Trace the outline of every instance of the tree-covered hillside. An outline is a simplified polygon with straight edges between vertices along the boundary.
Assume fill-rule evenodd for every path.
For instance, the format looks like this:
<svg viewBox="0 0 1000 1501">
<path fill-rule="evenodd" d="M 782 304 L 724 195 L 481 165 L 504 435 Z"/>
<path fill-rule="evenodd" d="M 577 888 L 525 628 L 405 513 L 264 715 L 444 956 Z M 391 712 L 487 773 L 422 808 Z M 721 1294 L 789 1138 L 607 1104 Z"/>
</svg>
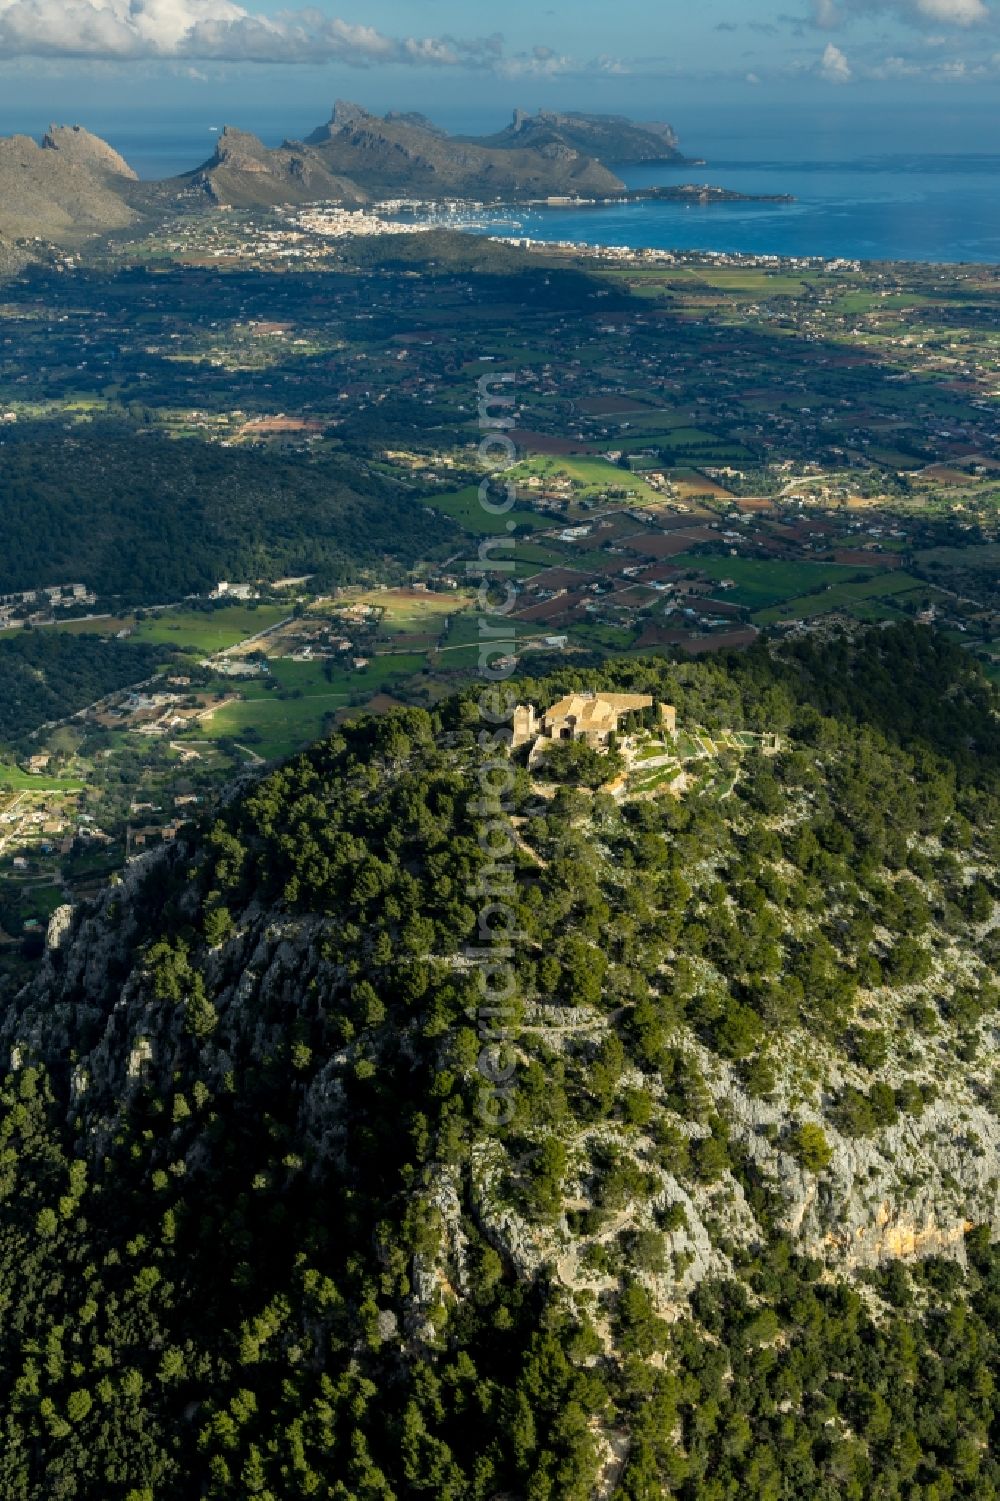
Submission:
<svg viewBox="0 0 1000 1501">
<path fill-rule="evenodd" d="M 147 644 L 81 636 L 71 636 L 52 630 L 19 631 L 0 640 L 0 743 L 22 742 L 40 726 L 60 720 L 152 674 L 167 654 L 164 649 Z"/>
<path fill-rule="evenodd" d="M 0 1281 L 1 1494 L 13 1497 L 459 1498 L 878 1501 L 1000 1497 L 996 1454 L 999 1296 L 996 1027 L 998 752 L 996 696 L 963 655 L 926 631 L 900 629 L 714 663 L 618 662 L 578 684 L 571 673 L 517 686 L 543 707 L 572 686 L 635 689 L 676 705 L 680 726 L 741 736 L 696 785 L 617 801 L 568 758 L 547 781 L 483 730 L 475 697 L 361 720 L 239 793 L 214 820 L 81 913 L 35 983 L 5 1006 Z M 512 981 L 502 1007 L 487 1006 L 480 981 L 484 911 L 508 903 Z M 916 712 L 929 695 L 949 704 L 946 729 Z M 509 1110 L 491 1108 L 497 1078 L 509 1079 Z"/>
<path fill-rule="evenodd" d="M 22 424 L 5 436 L 0 452 L 0 524 L 5 542 L 0 558 L 0 593 L 81 581 L 104 597 L 131 603 L 159 603 L 210 590 L 220 580 L 272 580 L 286 575 L 313 574 L 324 584 L 351 582 L 365 566 L 394 561 L 406 565 L 455 532 L 451 522 L 427 512 L 406 489 L 341 456 L 272 454 L 139 433 L 127 424 L 104 422 L 92 430 L 54 432 L 51 424 Z"/>
</svg>

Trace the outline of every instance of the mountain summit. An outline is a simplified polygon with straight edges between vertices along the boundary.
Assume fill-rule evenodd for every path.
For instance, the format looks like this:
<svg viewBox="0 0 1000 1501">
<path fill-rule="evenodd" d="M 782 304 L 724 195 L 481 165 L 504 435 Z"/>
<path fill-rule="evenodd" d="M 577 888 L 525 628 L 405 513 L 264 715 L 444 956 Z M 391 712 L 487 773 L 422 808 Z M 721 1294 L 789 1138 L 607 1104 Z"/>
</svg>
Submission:
<svg viewBox="0 0 1000 1501">
<path fill-rule="evenodd" d="M 268 148 L 253 134 L 226 125 L 219 137 L 213 157 L 194 172 L 178 181 L 204 190 L 213 201 L 241 207 L 264 206 L 277 203 L 337 200 L 355 204 L 363 203 L 368 195 L 357 184 L 330 172 L 320 155 L 301 143 L 286 141 L 277 149 Z"/>
<path fill-rule="evenodd" d="M 138 180 L 138 175 L 121 155 L 105 141 L 79 125 L 63 126 L 52 124 L 42 139 L 42 149 L 48 151 L 58 151 L 63 159 L 95 171 L 108 173 L 131 180 Z"/>
<path fill-rule="evenodd" d="M 658 162 L 683 162 L 687 160 L 679 151 L 677 133 L 671 125 L 659 123 L 637 123 L 619 115 L 595 115 L 577 112 L 563 113 L 540 110 L 534 116 L 518 108 L 514 113 L 512 123 L 502 132 L 483 141 L 489 145 L 539 149 L 554 141 L 607 163 Z"/>
<path fill-rule="evenodd" d="M 82 128 L 52 125 L 40 144 L 24 134 L 0 139 L 0 234 L 14 238 L 42 238 L 71 240 L 87 234 L 125 227 L 134 219 L 133 211 L 126 199 L 125 188 L 137 175 L 110 145 Z"/>
<path fill-rule="evenodd" d="M 622 750 L 554 739 L 538 760 L 479 733 L 478 690 L 436 706 L 365 717 L 244 788 L 211 821 L 128 868 L 120 885 L 53 924 L 40 973 L 0 1013 L 0 1252 L 8 1317 L 0 1321 L 0 1391 L 8 1417 L 0 1491 L 10 1497 L 318 1497 L 336 1501 L 651 1501 L 655 1498 L 995 1498 L 1000 1254 L 990 1244 L 998 1222 L 996 829 L 998 742 L 993 692 L 967 653 L 907 626 L 707 666 L 638 659 L 519 685 L 546 715 L 566 693 L 646 705 L 623 734 L 649 750 L 698 712 L 743 743 L 697 787 L 618 798 L 600 787 Z M 517 828 L 492 812 L 497 765 L 508 772 Z M 895 1475 L 938 1475 L 941 1484 L 897 1485 Z"/>
</svg>

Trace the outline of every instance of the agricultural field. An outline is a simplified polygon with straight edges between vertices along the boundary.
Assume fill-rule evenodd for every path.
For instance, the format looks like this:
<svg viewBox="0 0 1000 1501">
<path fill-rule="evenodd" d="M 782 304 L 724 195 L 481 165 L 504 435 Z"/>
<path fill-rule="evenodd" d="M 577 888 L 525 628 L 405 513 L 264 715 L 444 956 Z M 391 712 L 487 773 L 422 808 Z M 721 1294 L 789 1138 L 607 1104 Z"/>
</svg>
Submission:
<svg viewBox="0 0 1000 1501">
<path fill-rule="evenodd" d="M 787 599 L 783 604 L 756 612 L 753 618 L 757 625 L 768 625 L 791 619 L 805 620 L 834 611 L 844 610 L 850 613 L 858 606 L 862 612 L 860 618 L 873 618 L 869 609 L 874 601 L 886 601 L 890 612 L 878 618 L 898 618 L 898 613 L 892 610 L 893 599 L 921 589 L 920 581 L 905 573 L 895 572 L 862 579 L 858 579 L 826 585 L 820 594 Z"/>
<path fill-rule="evenodd" d="M 209 611 L 180 611 L 158 612 L 134 623 L 130 633 L 135 640 L 174 647 L 179 651 L 209 655 L 226 650 L 270 629 L 287 616 L 287 610 L 279 605 L 231 605 Z"/>
<path fill-rule="evenodd" d="M 678 567 L 690 570 L 714 580 L 733 580 L 736 586 L 722 596 L 749 609 L 759 611 L 787 599 L 812 594 L 857 578 L 859 571 L 856 567 L 820 562 L 792 562 L 768 561 L 736 557 L 720 558 L 687 553 L 679 555 L 672 560 Z"/>
<path fill-rule="evenodd" d="M 40 774 L 26 771 L 15 764 L 6 764 L 0 761 L 0 798 L 9 791 L 55 794 L 61 794 L 79 791 L 84 783 L 71 776 L 52 776 L 45 773 Z M 0 814 L 4 809 L 0 803 Z"/>
<path fill-rule="evenodd" d="M 465 532 L 473 536 L 508 535 L 512 525 L 532 531 L 548 529 L 552 521 L 518 505 L 502 514 L 492 514 L 484 508 L 480 500 L 478 486 L 470 486 L 460 491 L 427 497 L 424 502 L 427 507 L 450 517 L 459 523 Z"/>
<path fill-rule="evenodd" d="M 220 223 L 179 222 L 172 243 L 142 237 L 82 274 L 40 272 L 4 287 L 2 491 L 30 521 L 4 553 L 11 591 L 82 582 L 95 601 L 89 620 L 27 601 L 0 635 L 9 662 L 7 704 L 36 695 L 38 733 L 0 747 L 0 790 L 79 795 L 102 838 L 77 839 L 63 869 L 91 881 L 213 796 L 240 769 L 290 755 L 362 703 L 433 702 L 477 672 L 480 634 L 465 567 L 489 536 L 509 541 L 522 667 L 556 658 L 570 670 L 616 654 L 731 651 L 767 634 L 917 617 L 965 644 L 1000 676 L 1000 452 L 996 274 L 980 269 L 733 262 L 690 255 L 659 266 L 552 249 L 527 253 L 456 235 L 433 236 L 433 284 L 422 274 L 430 243 L 330 248 L 306 265 L 261 249 L 263 236 L 288 228 L 279 215 L 235 212 Z M 494 516 L 480 505 L 478 379 L 509 374 L 517 504 Z M 111 508 L 116 537 L 126 517 L 136 542 L 110 567 L 106 530 L 75 530 L 71 505 L 98 515 L 108 495 L 107 445 L 113 435 L 125 488 Z M 69 671 L 38 643 L 52 636 L 79 653 L 142 649 L 133 678 Z M 259 604 L 207 600 L 219 577 L 259 589 Z M 699 736 L 675 746 L 686 769 L 715 760 Z M 54 750 L 51 777 L 26 770 L 33 752 Z M 41 690 L 49 658 L 63 690 L 53 705 Z M 264 579 L 306 578 L 301 590 L 279 595 Z M 198 570 L 162 568 L 190 552 Z M 713 751 L 739 756 L 720 736 Z"/>
<path fill-rule="evenodd" d="M 568 481 L 567 501 L 569 515 L 582 503 L 617 495 L 618 500 L 627 495 L 632 502 L 652 502 L 663 497 L 639 475 L 623 469 L 601 457 L 560 456 L 556 458 L 538 455 L 511 469 L 509 479 L 522 486 L 521 493 L 526 500 L 532 493 L 525 483 L 534 477 L 551 486 Z M 616 441 L 616 447 L 626 447 Z M 551 526 L 551 519 L 544 524 Z"/>
<path fill-rule="evenodd" d="M 424 668 L 427 657 L 412 654 L 374 657 L 363 670 L 336 669 L 331 664 L 274 659 L 270 663 L 269 679 L 256 679 L 240 685 L 238 701 L 226 703 L 192 733 L 195 745 L 201 737 L 210 741 L 233 740 L 244 744 L 264 760 L 285 758 L 323 735 L 328 721 L 336 712 L 403 682 Z M 231 681 L 215 685 L 232 689 Z"/>
<path fill-rule="evenodd" d="M 359 603 L 368 604 L 380 610 L 381 614 L 378 630 L 378 638 L 391 641 L 410 635 L 439 635 L 452 617 L 458 617 L 472 609 L 472 597 L 464 592 L 437 593 L 413 590 L 387 590 L 359 596 Z"/>
</svg>

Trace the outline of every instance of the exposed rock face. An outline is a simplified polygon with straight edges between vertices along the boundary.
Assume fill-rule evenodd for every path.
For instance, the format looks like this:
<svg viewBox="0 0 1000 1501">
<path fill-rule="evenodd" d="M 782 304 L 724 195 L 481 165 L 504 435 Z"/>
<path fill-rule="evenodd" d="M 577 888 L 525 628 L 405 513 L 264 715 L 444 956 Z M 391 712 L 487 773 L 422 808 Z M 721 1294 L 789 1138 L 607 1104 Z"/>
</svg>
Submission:
<svg viewBox="0 0 1000 1501">
<path fill-rule="evenodd" d="M 381 118 L 350 102 L 337 101 L 329 122 L 307 137 L 306 145 L 316 150 L 330 170 L 359 182 L 372 191 L 407 195 L 449 192 L 477 196 L 611 192 L 622 187 L 620 180 L 589 151 L 582 151 L 567 140 L 554 139 L 550 131 L 536 140 L 494 137 L 481 139 L 450 137 L 421 116 L 393 113 Z"/>
<path fill-rule="evenodd" d="M 366 201 L 366 195 L 356 184 L 329 172 L 321 158 L 308 145 L 287 141 L 278 149 L 267 148 L 255 135 L 226 126 L 220 135 L 213 158 L 197 171 L 181 181 L 202 190 L 214 201 L 239 207 L 264 206 L 277 203 L 334 200 L 356 204 Z"/>
<path fill-rule="evenodd" d="M 46 948 L 50 951 L 60 950 L 72 929 L 73 906 L 66 904 L 57 908 L 53 913 L 48 924 L 46 938 Z"/>
<path fill-rule="evenodd" d="M 1000 1123 L 978 1102 L 975 1081 L 955 1085 L 947 1099 L 869 1140 L 846 1137 L 823 1122 L 833 1159 L 821 1176 L 803 1170 L 785 1148 L 779 1133 L 801 1111 L 780 1095 L 767 1104 L 748 1096 L 730 1071 L 715 1061 L 712 1098 L 729 1119 L 733 1142 L 752 1159 L 780 1208 L 773 1226 L 787 1233 L 803 1254 L 814 1257 L 842 1276 L 886 1262 L 939 1256 L 966 1263 L 965 1234 L 975 1224 L 990 1224 L 994 1236 L 1000 1235 Z M 666 1236 L 669 1264 L 666 1274 L 650 1276 L 649 1284 L 663 1313 L 677 1312 L 685 1296 L 706 1278 L 733 1274 L 728 1247 L 757 1245 L 765 1234 L 738 1180 L 728 1172 L 713 1186 L 693 1189 L 663 1172 L 659 1192 L 628 1203 L 602 1226 L 598 1240 L 612 1250 L 622 1231 L 652 1229 L 672 1205 L 683 1209 L 683 1225 Z M 581 1259 L 582 1242 L 570 1235 L 564 1219 L 545 1227 L 516 1212 L 496 1191 L 508 1166 L 500 1145 L 479 1150 L 473 1170 L 478 1221 L 498 1250 L 526 1277 L 550 1264 L 566 1288 L 609 1292 L 615 1284 L 614 1276 L 597 1273 Z M 601 1139 L 645 1163 L 644 1146 L 601 1127 Z M 582 1181 L 573 1202 L 582 1208 L 590 1203 Z M 708 1078 L 714 1064 L 709 1054 L 698 1055 Z"/>
<path fill-rule="evenodd" d="M 1000 1233 L 1000 1122 L 983 1106 L 976 1078 L 956 1076 L 949 1081 L 948 1094 L 916 1118 L 908 1116 L 870 1138 L 850 1138 L 836 1131 L 826 1119 L 822 1123 L 833 1156 L 820 1178 L 802 1169 L 786 1151 L 768 1139 L 797 1112 L 791 1103 L 753 1101 L 730 1080 L 725 1093 L 742 1141 L 762 1169 L 775 1180 L 786 1206 L 782 1222 L 808 1252 L 847 1271 L 875 1265 L 882 1260 L 942 1255 L 964 1260 L 964 1233 L 973 1223 L 988 1223 Z"/>
<path fill-rule="evenodd" d="M 941 1255 L 964 1262 L 966 1229 L 985 1222 L 1000 1234 L 1000 1125 L 981 1102 L 982 1080 L 972 1071 L 950 1075 L 946 1093 L 917 1117 L 906 1116 L 871 1139 L 843 1136 L 783 1079 L 769 1101 L 748 1096 L 734 1068 L 696 1046 L 693 1054 L 737 1145 L 771 1188 L 777 1225 L 803 1250 L 843 1275 L 889 1260 Z M 98 1146 L 113 1134 L 122 1105 L 143 1082 L 165 1089 L 191 1052 L 181 1007 L 153 1000 L 136 948 L 140 935 L 132 904 L 147 877 L 185 856 L 177 847 L 131 866 L 126 881 L 82 914 L 61 908 L 50 928 L 50 946 L 39 978 L 0 1021 L 1 1060 L 19 1068 L 38 1058 L 57 1068 L 76 1052 L 68 1109 Z M 204 975 L 219 1024 L 199 1049 L 199 1073 L 216 1088 L 239 1060 L 267 1057 L 280 1045 L 286 1017 L 308 1015 L 318 996 L 335 997 L 344 977 L 323 958 L 325 919 L 270 911 L 253 904 L 237 917 L 234 936 L 208 955 Z M 662 1311 L 670 1315 L 701 1280 L 733 1271 L 727 1246 L 756 1244 L 764 1232 L 738 1178 L 727 1172 L 713 1186 L 692 1187 L 663 1170 L 655 1194 L 628 1202 L 603 1225 L 598 1238 L 611 1247 L 622 1232 L 648 1230 L 674 1205 L 683 1210 L 682 1224 L 667 1235 L 668 1269 L 647 1279 Z M 548 1223 L 526 1219 L 502 1192 L 510 1144 L 495 1139 L 475 1149 L 467 1206 L 484 1235 L 522 1276 L 532 1278 L 547 1264 L 568 1289 L 608 1290 L 615 1284 L 582 1261 L 583 1243 L 569 1234 L 564 1217 Z M 328 1059 L 302 1096 L 297 1135 L 323 1161 L 342 1156 L 351 1128 L 347 1101 L 352 1062 L 347 1048 Z M 442 1230 L 438 1253 L 417 1268 L 409 1333 L 419 1332 L 443 1282 L 460 1288 L 465 1276 L 463 1208 L 455 1178 L 442 1168 L 430 1196 Z M 606 1013 L 537 1006 L 525 1018 L 530 1032 L 544 1029 L 554 1047 L 572 1034 L 599 1041 L 610 1025 Z M 822 1120 L 832 1158 L 819 1175 L 802 1169 L 787 1149 L 787 1123 L 801 1118 Z M 647 1162 L 645 1143 L 605 1122 L 574 1144 L 582 1165 L 591 1136 Z M 587 1172 L 574 1181 L 572 1168 L 566 1184 L 570 1203 L 588 1204 Z M 806 1037 L 790 1040 L 788 1079 L 795 1077 L 797 1059 L 813 1046 Z M 827 1087 L 844 1082 L 833 1054 L 825 1062 Z M 702 1128 L 685 1126 L 694 1142 Z"/>
<path fill-rule="evenodd" d="M 44 238 L 65 244 L 92 233 L 125 227 L 136 217 L 124 194 L 135 175 L 110 146 L 86 132 L 71 128 L 52 128 L 41 146 L 29 137 L 21 135 L 0 139 L 0 235 L 16 238 Z"/>
<path fill-rule="evenodd" d="M 355 127 L 362 122 L 377 118 L 361 106 L 347 100 L 337 100 L 334 106 L 329 127 L 325 128 L 331 133 L 335 129 L 343 129 Z M 322 130 L 316 134 L 322 134 Z"/>
<path fill-rule="evenodd" d="M 536 115 L 517 108 L 509 128 L 489 140 L 491 144 L 519 144 L 539 149 L 547 142 L 559 141 L 568 148 L 596 157 L 604 163 L 683 160 L 678 147 L 678 137 L 672 126 L 658 122 L 636 123 L 623 116 L 611 115 L 594 115 L 576 112 L 564 113 L 540 110 Z"/>
<path fill-rule="evenodd" d="M 447 136 L 447 132 L 421 113 L 413 111 L 407 112 L 389 111 L 384 118 L 389 122 L 394 122 L 412 126 L 442 137 Z"/>
<path fill-rule="evenodd" d="M 107 143 L 81 126 L 61 126 L 52 124 L 42 139 L 42 149 L 60 152 L 64 158 L 77 164 L 135 181 L 139 178 L 123 157 Z"/>
</svg>

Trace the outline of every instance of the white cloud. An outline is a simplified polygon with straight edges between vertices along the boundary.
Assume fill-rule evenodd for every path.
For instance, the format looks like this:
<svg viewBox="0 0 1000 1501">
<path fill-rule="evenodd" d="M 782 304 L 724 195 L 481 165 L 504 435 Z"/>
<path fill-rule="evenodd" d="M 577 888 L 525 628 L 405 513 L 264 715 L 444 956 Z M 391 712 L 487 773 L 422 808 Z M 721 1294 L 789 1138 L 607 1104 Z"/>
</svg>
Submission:
<svg viewBox="0 0 1000 1501">
<path fill-rule="evenodd" d="M 921 81 L 929 85 L 968 85 L 990 81 L 1000 77 L 1000 54 L 986 55 L 976 58 L 929 56 L 924 52 L 915 54 L 891 54 L 875 59 L 866 59 L 854 64 L 851 71 L 854 79 L 879 82 L 890 80 Z"/>
<path fill-rule="evenodd" d="M 600 75 L 627 77 L 644 71 L 653 76 L 664 76 L 657 59 L 650 69 L 647 59 L 641 64 L 636 61 L 603 54 L 587 61 L 570 54 L 559 53 L 549 47 L 536 46 L 529 51 L 505 55 L 499 45 L 491 61 L 495 72 L 506 79 L 571 77 L 590 78 Z"/>
<path fill-rule="evenodd" d="M 823 29 L 832 29 L 842 25 L 853 16 L 891 12 L 906 20 L 920 24 L 926 23 L 947 24 L 965 28 L 985 23 L 993 18 L 994 13 L 988 0 L 811 0 L 813 24 Z"/>
<path fill-rule="evenodd" d="M 497 70 L 502 77 L 514 79 L 524 77 L 553 77 L 573 73 L 579 70 L 579 63 L 572 56 L 557 54 L 553 49 L 538 45 L 529 52 L 516 54 L 498 59 Z"/>
<path fill-rule="evenodd" d="M 885 58 L 881 61 L 872 65 L 869 70 L 869 76 L 878 79 L 897 79 L 918 77 L 922 75 L 925 70 L 919 64 L 908 58 L 894 55 Z"/>
<path fill-rule="evenodd" d="M 916 0 L 916 9 L 921 16 L 931 20 L 963 26 L 975 25 L 989 20 L 991 15 L 989 6 L 982 0 Z"/>
<path fill-rule="evenodd" d="M 273 18 L 249 12 L 233 0 L 0 0 L 0 55 L 124 60 L 141 59 L 195 59 L 203 61 L 319 62 L 335 60 L 358 67 L 389 63 L 436 67 L 488 65 L 500 52 L 499 38 L 461 40 L 448 37 L 390 37 L 373 28 L 330 17 L 315 9 L 283 12 Z"/>
<path fill-rule="evenodd" d="M 819 71 L 822 77 L 831 83 L 844 84 L 850 82 L 852 75 L 852 70 L 848 59 L 843 51 L 832 43 L 828 43 L 819 65 Z"/>
</svg>

